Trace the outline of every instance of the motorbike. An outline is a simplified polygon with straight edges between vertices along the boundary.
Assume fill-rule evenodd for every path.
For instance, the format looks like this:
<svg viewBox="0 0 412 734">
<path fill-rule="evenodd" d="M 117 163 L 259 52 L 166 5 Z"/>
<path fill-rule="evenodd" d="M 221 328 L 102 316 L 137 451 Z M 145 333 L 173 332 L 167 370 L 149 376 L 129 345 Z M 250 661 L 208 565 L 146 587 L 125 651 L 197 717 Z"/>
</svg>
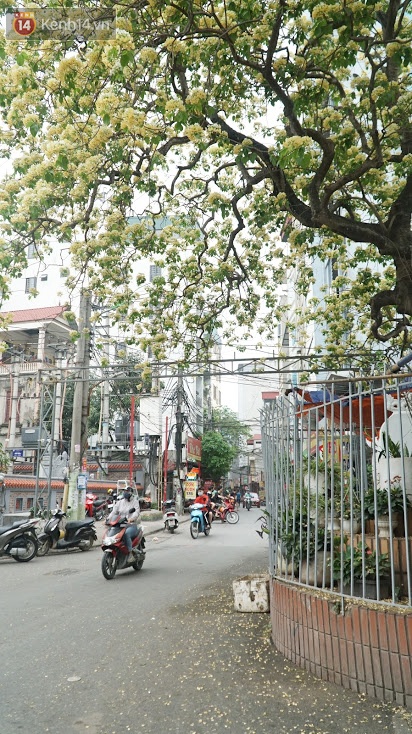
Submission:
<svg viewBox="0 0 412 734">
<path fill-rule="evenodd" d="M 119 497 L 117 493 L 113 493 L 109 496 L 108 501 L 107 514 L 108 516 L 111 512 L 113 508 L 115 503 L 118 501 Z"/>
<path fill-rule="evenodd" d="M 239 516 L 238 512 L 234 508 L 232 502 L 226 500 L 220 505 L 216 509 L 216 516 L 220 519 L 222 523 L 227 522 L 230 524 L 236 524 L 239 520 Z"/>
<path fill-rule="evenodd" d="M 139 501 L 140 509 L 143 510 L 150 510 L 151 508 L 151 502 L 150 498 L 146 497 L 139 497 Z"/>
<path fill-rule="evenodd" d="M 251 498 L 246 498 L 245 501 L 245 506 L 248 511 L 250 511 L 252 504 L 252 502 Z"/>
<path fill-rule="evenodd" d="M 163 517 L 164 525 L 164 529 L 167 529 L 170 533 L 174 533 L 175 529 L 177 529 L 179 524 L 178 517 L 176 510 L 176 505 L 175 500 L 170 499 L 163 502 L 163 510 L 164 514 Z"/>
<path fill-rule="evenodd" d="M 93 517 L 78 521 L 72 521 L 64 522 L 66 515 L 59 507 L 53 511 L 52 516 L 45 525 L 42 532 L 38 535 L 38 556 L 44 556 L 48 553 L 50 549 L 59 550 L 68 550 L 71 548 L 78 548 L 83 551 L 89 550 L 93 545 L 97 537 Z"/>
<path fill-rule="evenodd" d="M 199 532 L 203 532 L 207 537 L 209 534 L 211 529 L 207 518 L 206 519 L 206 514 L 208 510 L 204 505 L 199 503 L 194 503 L 190 508 L 191 517 L 190 524 L 190 532 L 193 539 L 198 538 Z"/>
<path fill-rule="evenodd" d="M 109 507 L 107 499 L 98 499 L 97 495 L 90 492 L 86 493 L 86 500 L 85 504 L 86 516 L 93 517 L 98 521 L 102 520 L 108 512 L 108 507 Z"/>
<path fill-rule="evenodd" d="M 123 539 L 125 531 L 128 526 L 127 520 L 118 516 L 111 521 L 107 520 L 108 529 L 102 541 L 102 545 L 103 555 L 101 565 L 102 572 L 105 579 L 110 580 L 114 578 L 117 570 L 121 570 L 132 567 L 137 571 L 141 570 L 145 559 L 145 540 L 142 527 L 138 525 L 138 536 L 132 540 L 132 550 L 134 561 L 128 561 L 129 553 Z"/>
<path fill-rule="evenodd" d="M 5 556 L 9 556 L 20 562 L 27 562 L 31 560 L 36 556 L 38 548 L 38 542 L 34 527 L 38 524 L 38 519 L 30 519 L 26 520 L 15 521 L 12 525 L 0 526 L 0 557 Z"/>
</svg>

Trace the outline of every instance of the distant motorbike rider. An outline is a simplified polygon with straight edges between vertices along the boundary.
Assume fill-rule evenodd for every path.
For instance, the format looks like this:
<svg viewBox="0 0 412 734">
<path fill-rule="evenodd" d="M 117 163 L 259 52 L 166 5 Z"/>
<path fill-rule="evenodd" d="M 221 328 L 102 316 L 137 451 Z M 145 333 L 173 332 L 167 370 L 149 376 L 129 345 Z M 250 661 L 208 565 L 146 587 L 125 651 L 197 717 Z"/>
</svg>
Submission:
<svg viewBox="0 0 412 734">
<path fill-rule="evenodd" d="M 205 516 L 208 520 L 210 527 L 213 519 L 212 507 L 213 507 L 209 493 L 205 490 L 200 489 L 198 494 L 196 498 L 196 503 L 204 505 L 205 509 Z"/>
<path fill-rule="evenodd" d="M 133 561 L 132 545 L 132 541 L 138 534 L 137 522 L 140 515 L 140 507 L 138 498 L 133 496 L 133 491 L 131 487 L 127 487 L 123 493 L 123 497 L 115 503 L 111 512 L 107 519 L 109 521 L 119 516 L 127 520 L 129 525 L 126 529 L 124 534 L 123 539 L 128 551 L 128 562 Z"/>
<path fill-rule="evenodd" d="M 246 491 L 243 498 L 243 504 L 244 508 L 246 506 L 247 508 L 247 506 L 250 501 L 250 507 L 252 504 L 252 496 L 248 489 Z"/>
</svg>

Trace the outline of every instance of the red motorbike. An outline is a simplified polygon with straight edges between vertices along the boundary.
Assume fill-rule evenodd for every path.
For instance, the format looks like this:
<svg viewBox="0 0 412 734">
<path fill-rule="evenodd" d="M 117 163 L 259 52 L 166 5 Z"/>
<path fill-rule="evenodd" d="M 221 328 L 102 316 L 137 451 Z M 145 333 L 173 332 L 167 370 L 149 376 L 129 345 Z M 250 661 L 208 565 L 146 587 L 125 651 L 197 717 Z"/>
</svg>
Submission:
<svg viewBox="0 0 412 734">
<path fill-rule="evenodd" d="M 101 565 L 103 576 L 108 580 L 114 578 L 116 571 L 132 567 L 136 571 L 141 570 L 145 559 L 145 540 L 142 527 L 138 526 L 138 536 L 132 540 L 132 548 L 133 560 L 128 561 L 129 554 L 123 538 L 125 531 L 128 526 L 127 520 L 119 516 L 111 520 L 106 521 L 108 528 L 102 542 L 103 555 Z"/>
<path fill-rule="evenodd" d="M 93 494 L 92 492 L 88 492 L 86 495 L 85 507 L 86 517 L 93 517 L 99 521 L 103 519 L 108 512 L 108 499 L 98 499 L 97 495 Z"/>
<path fill-rule="evenodd" d="M 227 522 L 230 524 L 236 524 L 239 520 L 239 516 L 238 512 L 234 508 L 233 501 L 224 499 L 222 504 L 215 508 L 216 517 L 220 519 L 222 523 Z"/>
</svg>

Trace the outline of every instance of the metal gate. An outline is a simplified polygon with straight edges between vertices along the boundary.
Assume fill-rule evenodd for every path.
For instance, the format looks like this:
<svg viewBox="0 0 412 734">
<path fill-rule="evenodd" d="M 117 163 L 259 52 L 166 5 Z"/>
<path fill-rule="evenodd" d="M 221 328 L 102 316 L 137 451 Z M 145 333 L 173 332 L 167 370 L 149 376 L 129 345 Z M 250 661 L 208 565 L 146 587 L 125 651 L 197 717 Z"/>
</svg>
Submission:
<svg viewBox="0 0 412 734">
<path fill-rule="evenodd" d="M 375 600 L 388 604 L 412 606 L 412 513 L 412 378 L 401 377 L 363 379 L 345 379 L 293 388 L 266 404 L 261 415 L 263 453 L 266 482 L 266 531 L 269 535 L 270 568 L 273 575 L 290 583 L 319 588 L 327 593 Z"/>
</svg>

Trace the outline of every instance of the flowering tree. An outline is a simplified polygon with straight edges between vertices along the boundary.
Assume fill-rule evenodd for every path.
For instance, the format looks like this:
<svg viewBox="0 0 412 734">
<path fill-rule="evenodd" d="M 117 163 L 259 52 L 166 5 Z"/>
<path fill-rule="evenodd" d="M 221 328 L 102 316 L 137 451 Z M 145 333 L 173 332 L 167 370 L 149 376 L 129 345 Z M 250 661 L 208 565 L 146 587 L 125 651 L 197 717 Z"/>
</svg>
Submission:
<svg viewBox="0 0 412 734">
<path fill-rule="evenodd" d="M 74 266 L 68 285 L 86 277 L 96 296 L 111 300 L 116 319 L 129 318 L 131 339 L 151 337 L 154 354 L 163 357 L 166 345 L 183 339 L 190 348 L 196 337 L 207 346 L 217 326 L 233 335 L 233 323 L 269 334 L 281 312 L 276 290 L 292 264 L 297 272 L 296 291 L 308 294 L 314 257 L 333 260 L 335 277 L 333 292 L 310 306 L 311 317 L 326 320 L 331 350 L 339 353 L 341 336 L 346 333 L 346 350 L 354 345 L 358 327 L 380 342 L 407 341 L 412 313 L 411 263 L 412 159 L 411 28 L 410 0 L 355 1 L 275 0 L 148 0 L 142 3 L 112 3 L 118 10 L 118 37 L 107 43 L 3 42 L 0 99 L 3 122 L 0 133 L 3 153 L 11 157 L 12 171 L 0 195 L 3 244 L 0 262 L 4 293 L 8 276 L 21 272 L 27 246 L 34 243 L 40 256 L 52 236 L 71 251 Z M 145 290 L 136 265 L 143 256 L 162 267 L 162 274 Z M 266 314 L 258 328 L 255 322 L 263 302 Z M 131 225 L 129 218 L 133 213 L 141 216 Z M 281 227 L 286 245 L 277 237 Z"/>
</svg>

